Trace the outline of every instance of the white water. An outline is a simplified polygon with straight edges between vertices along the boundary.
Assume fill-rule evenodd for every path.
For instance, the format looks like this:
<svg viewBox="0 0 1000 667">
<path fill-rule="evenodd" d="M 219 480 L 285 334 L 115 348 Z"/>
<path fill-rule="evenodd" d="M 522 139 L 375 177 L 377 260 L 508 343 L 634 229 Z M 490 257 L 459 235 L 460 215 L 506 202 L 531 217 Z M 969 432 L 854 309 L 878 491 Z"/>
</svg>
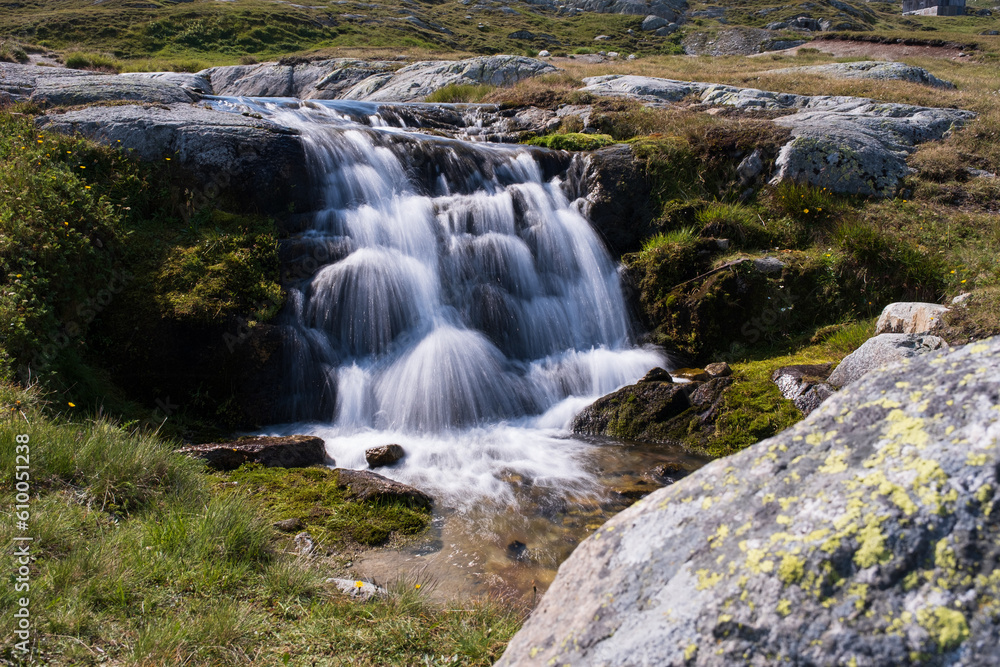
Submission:
<svg viewBox="0 0 1000 667">
<path fill-rule="evenodd" d="M 272 429 L 272 433 L 310 432 L 323 437 L 337 466 L 363 469 L 365 448 L 388 443 L 400 443 L 408 454 L 400 464 L 379 472 L 424 489 L 454 506 L 472 506 L 481 499 L 514 500 L 506 479 L 515 474 L 541 488 L 577 493 L 593 490 L 595 477 L 586 469 L 589 445 L 569 436 L 572 417 L 596 398 L 632 382 L 666 361 L 658 351 L 636 347 L 615 264 L 581 212 L 581 202 L 568 201 L 561 178 L 545 179 L 535 152 L 522 147 L 478 144 L 428 137 L 387 127 L 375 109 L 256 101 L 253 110 L 301 131 L 306 143 L 315 187 L 322 188 L 317 214 L 303 237 L 326 260 L 328 247 L 340 248 L 325 266 L 290 288 L 289 340 L 297 360 L 288 371 L 289 413 L 301 421 Z"/>
</svg>

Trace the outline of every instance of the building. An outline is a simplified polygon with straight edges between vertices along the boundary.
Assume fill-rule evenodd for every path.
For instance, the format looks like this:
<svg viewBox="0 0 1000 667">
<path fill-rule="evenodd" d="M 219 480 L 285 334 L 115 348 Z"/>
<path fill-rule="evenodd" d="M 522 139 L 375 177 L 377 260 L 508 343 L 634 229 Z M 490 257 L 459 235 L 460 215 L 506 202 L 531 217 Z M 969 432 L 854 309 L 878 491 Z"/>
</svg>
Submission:
<svg viewBox="0 0 1000 667">
<path fill-rule="evenodd" d="M 946 16 L 959 16 L 965 14 L 966 0 L 903 0 L 903 15 L 923 15 Z"/>
</svg>

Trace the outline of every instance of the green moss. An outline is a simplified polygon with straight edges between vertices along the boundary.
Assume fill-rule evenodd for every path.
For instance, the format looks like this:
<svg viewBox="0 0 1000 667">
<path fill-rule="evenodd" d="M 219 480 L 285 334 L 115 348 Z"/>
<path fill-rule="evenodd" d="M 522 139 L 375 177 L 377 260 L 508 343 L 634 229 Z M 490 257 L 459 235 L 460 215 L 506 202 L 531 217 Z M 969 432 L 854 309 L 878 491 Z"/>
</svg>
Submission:
<svg viewBox="0 0 1000 667">
<path fill-rule="evenodd" d="M 567 133 L 565 134 L 553 134 L 531 139 L 527 142 L 532 145 L 541 146 L 557 150 L 580 151 L 595 150 L 613 144 L 614 140 L 609 135 L 600 134 Z"/>
<path fill-rule="evenodd" d="M 367 546 L 383 544 L 395 535 L 408 536 L 419 534 L 429 526 L 430 516 L 428 511 L 413 508 L 403 501 L 376 501 L 362 502 L 351 499 L 346 491 L 338 482 L 338 474 L 335 470 L 319 467 L 300 469 L 266 468 L 256 465 L 246 465 L 230 473 L 220 473 L 215 476 L 222 488 L 230 488 L 239 493 L 247 493 L 256 499 L 274 521 L 292 518 L 299 519 L 307 530 L 322 544 L 332 546 L 355 542 Z"/>
</svg>

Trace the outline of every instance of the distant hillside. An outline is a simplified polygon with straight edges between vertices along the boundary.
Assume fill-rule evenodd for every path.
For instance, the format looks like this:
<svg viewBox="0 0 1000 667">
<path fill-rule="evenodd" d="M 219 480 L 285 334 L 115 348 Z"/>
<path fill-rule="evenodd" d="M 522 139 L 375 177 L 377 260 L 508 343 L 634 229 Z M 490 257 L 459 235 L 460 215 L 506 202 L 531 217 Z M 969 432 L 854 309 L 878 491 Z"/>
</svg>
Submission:
<svg viewBox="0 0 1000 667">
<path fill-rule="evenodd" d="M 0 3 L 0 35 L 25 43 L 62 52 L 77 50 L 103 52 L 125 60 L 156 58 L 187 68 L 210 65 L 350 48 L 427 55 L 434 53 L 508 53 L 536 55 L 541 49 L 560 54 L 612 51 L 650 55 L 689 52 L 713 52 L 706 46 L 719 32 L 742 26 L 768 32 L 750 34 L 749 43 L 758 46 L 807 39 L 829 31 L 941 39 L 969 39 L 998 25 L 992 16 L 936 17 L 902 17 L 899 3 L 821 0 L 777 4 L 767 0 L 734 0 L 713 3 L 679 0 L 389 0 L 369 3 L 346 0 L 303 5 L 277 0 L 97 0 L 5 0 Z M 990 13 L 991 0 L 972 0 L 968 11 Z"/>
</svg>

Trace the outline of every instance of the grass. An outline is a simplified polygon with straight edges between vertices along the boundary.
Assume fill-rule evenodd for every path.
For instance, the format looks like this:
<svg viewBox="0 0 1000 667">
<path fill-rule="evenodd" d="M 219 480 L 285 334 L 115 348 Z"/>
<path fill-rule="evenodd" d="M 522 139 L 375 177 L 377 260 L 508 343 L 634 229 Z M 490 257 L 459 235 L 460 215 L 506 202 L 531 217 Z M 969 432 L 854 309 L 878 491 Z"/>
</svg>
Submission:
<svg viewBox="0 0 1000 667">
<path fill-rule="evenodd" d="M 526 142 L 531 145 L 540 146 L 557 150 L 582 151 L 594 150 L 611 145 L 616 142 L 608 135 L 604 134 L 561 133 L 532 138 Z"/>
<path fill-rule="evenodd" d="M 481 101 L 495 90 L 495 86 L 485 85 L 461 84 L 450 84 L 435 91 L 424 100 L 429 103 L 473 103 Z"/>
<path fill-rule="evenodd" d="M 173 443 L 104 419 L 71 418 L 69 407 L 47 404 L 37 387 L 26 389 L 0 383 L 0 485 L 13 486 L 15 435 L 29 435 L 31 486 L 30 532 L 35 538 L 31 571 L 31 608 L 37 660 L 53 664 L 226 664 L 412 665 L 454 656 L 460 664 L 491 665 L 523 618 L 524 609 L 490 598 L 445 605 L 430 602 L 427 582 L 389 581 L 389 596 L 364 603 L 350 601 L 324 580 L 334 574 L 326 560 L 302 560 L 284 552 L 284 541 L 271 526 L 271 515 L 258 494 L 223 491 L 196 461 L 172 453 Z M 12 651 L 12 616 L 0 619 L 0 659 L 17 660 Z M 16 603 L 13 585 L 0 590 L 0 605 L 12 610 Z M 0 542 L 9 543 L 15 533 L 12 520 L 0 525 Z M 247 481 L 262 471 L 246 470 L 233 474 Z M 269 499 L 281 494 L 271 485 Z"/>
</svg>

